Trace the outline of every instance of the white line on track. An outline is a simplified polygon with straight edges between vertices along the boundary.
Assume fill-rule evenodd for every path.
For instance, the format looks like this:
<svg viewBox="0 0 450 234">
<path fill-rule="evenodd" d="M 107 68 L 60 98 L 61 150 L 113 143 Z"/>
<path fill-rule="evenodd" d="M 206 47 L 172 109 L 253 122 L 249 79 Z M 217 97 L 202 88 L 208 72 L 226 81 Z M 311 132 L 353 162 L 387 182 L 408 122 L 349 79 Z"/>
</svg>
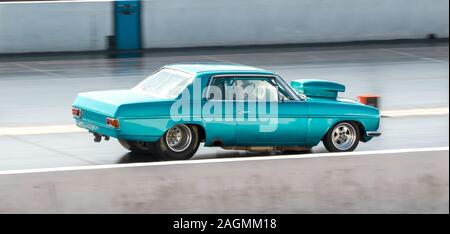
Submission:
<svg viewBox="0 0 450 234">
<path fill-rule="evenodd" d="M 426 116 L 445 115 L 449 115 L 449 108 L 447 107 L 445 108 L 439 108 L 419 109 L 399 110 L 385 111 L 381 111 L 381 116 L 384 117 L 403 117 L 422 116 Z"/>
<path fill-rule="evenodd" d="M 0 128 L 0 136 L 13 136 L 36 135 L 53 134 L 74 133 L 87 132 L 87 130 L 82 129 L 74 125 L 51 125 L 47 126 L 15 127 L 10 127 Z M 424 116 L 449 115 L 449 108 L 447 107 L 445 108 L 419 109 L 402 110 L 388 111 L 382 111 L 381 114 L 382 117 L 403 117 Z"/>
<path fill-rule="evenodd" d="M 89 170 L 124 168 L 130 168 L 150 166 L 180 165 L 185 164 L 198 164 L 221 163 L 233 162 L 256 161 L 272 160 L 295 159 L 317 158 L 326 157 L 347 156 L 345 157 L 354 156 L 392 154 L 406 153 L 427 152 L 436 152 L 449 151 L 449 146 L 445 147 L 426 148 L 404 149 L 385 150 L 373 151 L 362 151 L 342 153 L 328 153 L 308 154 L 298 155 L 276 156 L 261 156 L 257 157 L 235 158 L 209 159 L 204 159 L 180 161 L 149 162 L 145 163 L 121 164 L 98 165 L 88 166 L 64 167 L 52 168 L 32 169 L 12 170 L 0 171 L 0 175 L 24 174 L 29 173 L 38 173 L 51 172 L 66 171 Z"/>
<path fill-rule="evenodd" d="M 51 126 L 47 126 L 29 127 L 14 127 L 0 128 L 0 136 L 12 136 L 31 135 L 48 134 L 69 133 L 87 132 L 87 130 L 85 130 L 74 125 L 55 125 Z"/>
</svg>

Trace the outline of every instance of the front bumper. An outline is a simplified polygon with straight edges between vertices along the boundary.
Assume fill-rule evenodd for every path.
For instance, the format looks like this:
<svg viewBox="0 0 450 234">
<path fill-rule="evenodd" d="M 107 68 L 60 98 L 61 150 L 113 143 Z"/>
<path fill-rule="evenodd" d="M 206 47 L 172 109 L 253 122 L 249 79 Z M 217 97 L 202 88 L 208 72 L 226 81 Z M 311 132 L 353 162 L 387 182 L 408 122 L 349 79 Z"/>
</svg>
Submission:
<svg viewBox="0 0 450 234">
<path fill-rule="evenodd" d="M 377 137 L 381 136 L 381 133 L 379 132 L 372 131 L 368 131 L 367 133 L 366 131 L 366 136 L 369 137 Z"/>
</svg>

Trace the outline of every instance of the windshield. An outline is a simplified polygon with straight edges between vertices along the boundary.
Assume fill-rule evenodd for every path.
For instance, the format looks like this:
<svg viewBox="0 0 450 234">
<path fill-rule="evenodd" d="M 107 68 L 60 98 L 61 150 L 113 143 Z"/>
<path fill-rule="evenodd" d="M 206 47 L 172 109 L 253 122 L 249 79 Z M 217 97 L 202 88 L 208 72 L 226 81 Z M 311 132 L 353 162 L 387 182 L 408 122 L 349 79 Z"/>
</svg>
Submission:
<svg viewBox="0 0 450 234">
<path fill-rule="evenodd" d="M 135 90 L 140 91 L 152 96 L 162 98 L 174 98 L 178 97 L 181 93 L 188 85 L 192 81 L 193 77 L 192 75 L 184 72 L 168 68 L 164 68 L 153 74 L 148 77 L 132 89 Z"/>
<path fill-rule="evenodd" d="M 291 96 L 295 96 L 296 94 L 296 97 L 301 99 L 302 100 L 306 99 L 306 96 L 303 94 L 299 92 L 295 89 L 294 89 L 289 85 L 280 77 L 278 77 L 277 81 L 279 82 L 281 87 L 283 87 L 283 91 L 287 91 Z"/>
</svg>

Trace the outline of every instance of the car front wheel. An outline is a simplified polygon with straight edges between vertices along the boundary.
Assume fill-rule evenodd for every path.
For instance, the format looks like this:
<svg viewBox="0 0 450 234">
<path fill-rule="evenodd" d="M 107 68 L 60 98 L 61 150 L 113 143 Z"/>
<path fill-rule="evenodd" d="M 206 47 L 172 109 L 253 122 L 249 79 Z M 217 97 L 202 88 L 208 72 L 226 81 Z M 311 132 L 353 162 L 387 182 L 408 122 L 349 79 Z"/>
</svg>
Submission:
<svg viewBox="0 0 450 234">
<path fill-rule="evenodd" d="M 326 135 L 323 141 L 325 148 L 330 152 L 349 152 L 354 150 L 358 146 L 360 139 L 360 133 L 359 128 L 350 122 L 341 122 L 333 127 Z"/>
<path fill-rule="evenodd" d="M 174 126 L 168 130 L 166 132 L 155 145 L 155 151 L 162 159 L 167 160 L 184 160 L 189 159 L 195 154 L 199 147 L 200 141 L 198 130 L 196 126 L 181 124 L 179 124 Z"/>
</svg>

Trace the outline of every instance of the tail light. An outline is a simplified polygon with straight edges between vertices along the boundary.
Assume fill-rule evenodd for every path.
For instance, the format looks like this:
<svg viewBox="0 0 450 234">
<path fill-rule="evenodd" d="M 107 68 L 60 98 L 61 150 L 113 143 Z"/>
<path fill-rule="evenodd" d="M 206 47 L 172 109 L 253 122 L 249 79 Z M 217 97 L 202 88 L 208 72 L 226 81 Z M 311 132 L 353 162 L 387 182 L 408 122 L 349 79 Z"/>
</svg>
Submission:
<svg viewBox="0 0 450 234">
<path fill-rule="evenodd" d="M 106 123 L 107 125 L 117 129 L 118 128 L 120 127 L 119 121 L 118 119 L 110 118 L 106 118 Z"/>
<path fill-rule="evenodd" d="M 81 117 L 82 112 L 81 111 L 80 109 L 73 107 L 72 108 L 72 115 L 75 117 Z"/>
</svg>

